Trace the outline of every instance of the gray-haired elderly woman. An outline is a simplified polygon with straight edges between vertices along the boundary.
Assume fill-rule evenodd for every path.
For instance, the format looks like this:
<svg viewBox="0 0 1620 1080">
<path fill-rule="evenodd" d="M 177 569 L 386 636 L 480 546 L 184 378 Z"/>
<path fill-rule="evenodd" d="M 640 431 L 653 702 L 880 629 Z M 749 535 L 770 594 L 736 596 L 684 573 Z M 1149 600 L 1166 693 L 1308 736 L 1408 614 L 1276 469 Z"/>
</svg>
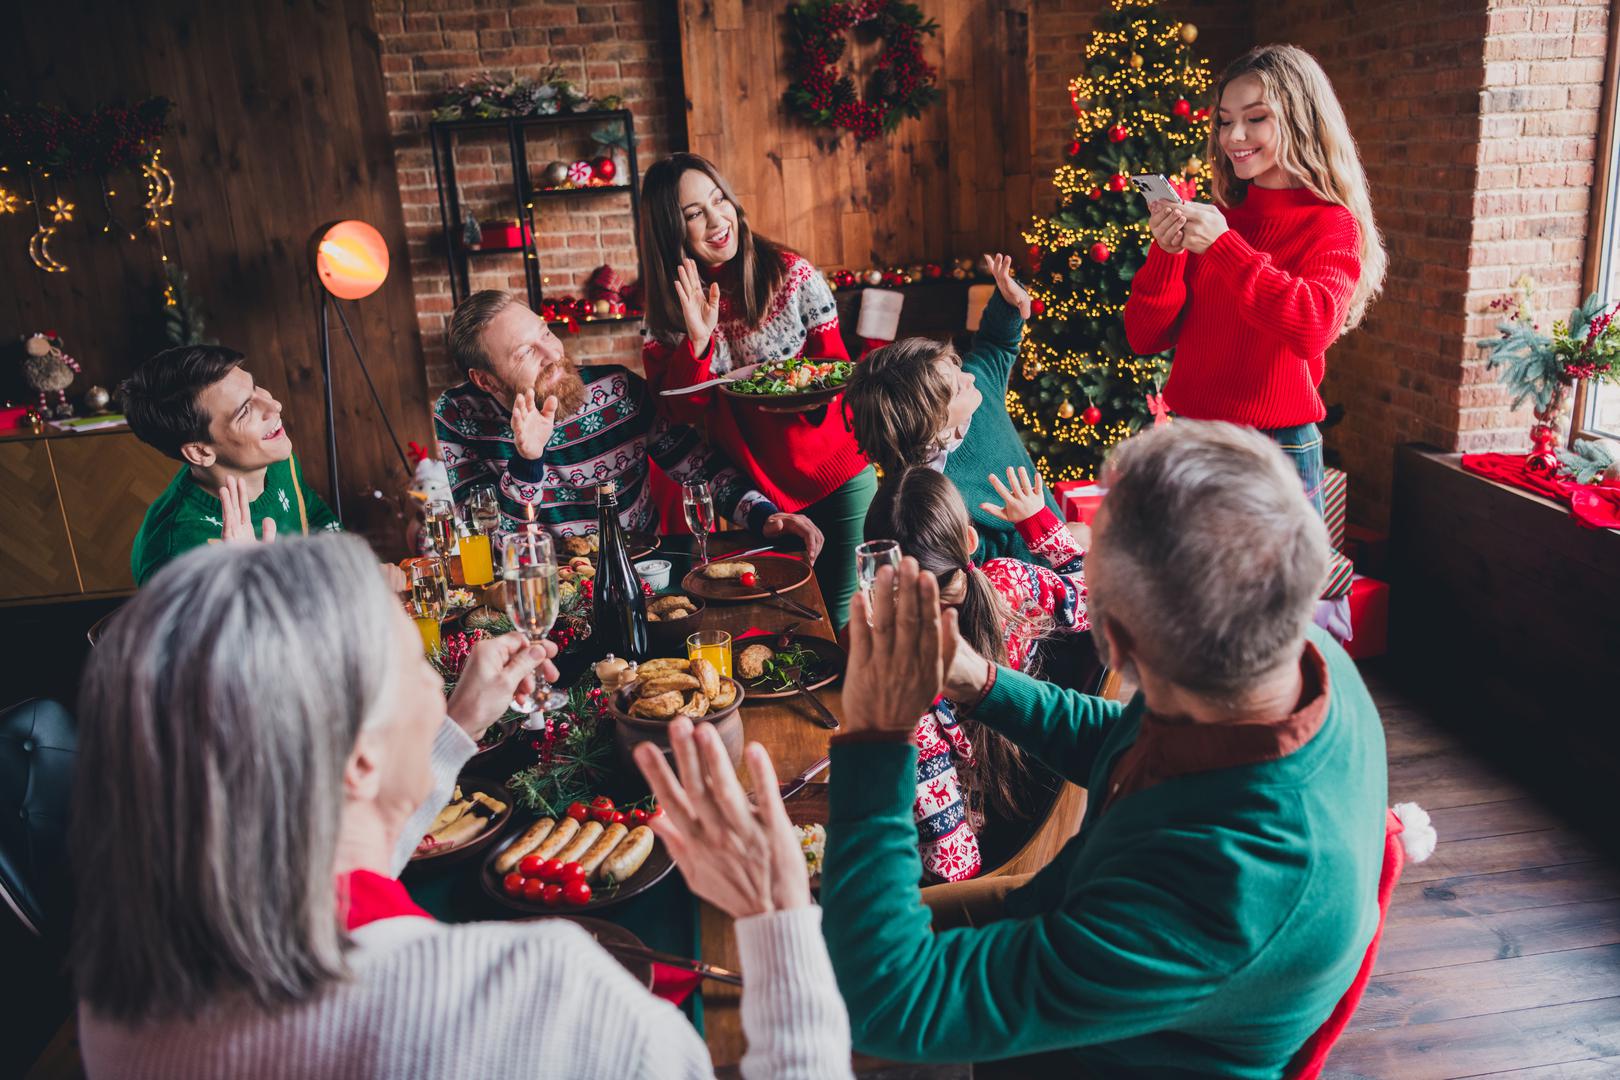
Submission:
<svg viewBox="0 0 1620 1080">
<path fill-rule="evenodd" d="M 90 660 L 81 695 L 81 746 L 71 844 L 79 891 L 74 956 L 83 1056 L 91 1077 L 364 1077 L 443 1076 L 684 1077 L 713 1075 L 704 1042 L 676 1008 L 651 996 L 577 926 L 565 920 L 442 926 L 415 907 L 395 878 L 484 730 L 536 665 L 554 653 L 510 635 L 479 645 L 448 707 L 412 625 L 381 581 L 367 545 L 352 537 L 324 536 L 265 545 L 221 545 L 195 551 L 165 568 L 120 612 Z M 703 887 L 722 868 L 704 852 L 688 852 L 682 871 L 704 895 L 742 897 L 732 910 L 749 987 L 742 1014 L 750 1048 L 742 1071 L 757 1076 L 848 1076 L 849 1032 L 810 897 L 770 889 L 770 851 L 746 851 L 764 888 L 728 891 Z"/>
</svg>

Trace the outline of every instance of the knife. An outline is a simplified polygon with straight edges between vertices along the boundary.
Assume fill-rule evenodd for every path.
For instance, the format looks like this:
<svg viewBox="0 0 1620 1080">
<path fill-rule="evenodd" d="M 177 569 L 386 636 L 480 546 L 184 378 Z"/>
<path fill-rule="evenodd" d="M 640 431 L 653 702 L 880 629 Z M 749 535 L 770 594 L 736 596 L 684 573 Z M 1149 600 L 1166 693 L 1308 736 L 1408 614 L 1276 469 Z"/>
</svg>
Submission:
<svg viewBox="0 0 1620 1080">
<path fill-rule="evenodd" d="M 702 975 L 704 978 L 740 987 L 744 984 L 742 976 L 738 973 L 698 960 L 665 953 L 642 946 L 597 941 L 599 945 L 613 955 L 662 964 Z"/>
<path fill-rule="evenodd" d="M 785 800 L 804 788 L 813 778 L 828 767 L 830 763 L 830 756 L 824 756 L 788 782 L 780 785 L 780 797 Z"/>
<path fill-rule="evenodd" d="M 759 582 L 756 587 L 764 590 L 791 610 L 802 615 L 807 618 L 818 620 L 823 620 L 825 616 L 811 608 L 787 597 L 775 588 L 768 585 L 763 582 Z"/>
</svg>

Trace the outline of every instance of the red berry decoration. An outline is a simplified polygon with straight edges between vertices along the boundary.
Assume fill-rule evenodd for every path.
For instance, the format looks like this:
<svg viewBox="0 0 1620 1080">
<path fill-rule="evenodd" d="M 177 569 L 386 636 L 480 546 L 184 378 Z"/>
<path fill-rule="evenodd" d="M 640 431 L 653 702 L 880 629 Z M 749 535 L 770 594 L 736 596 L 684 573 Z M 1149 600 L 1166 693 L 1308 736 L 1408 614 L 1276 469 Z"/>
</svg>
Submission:
<svg viewBox="0 0 1620 1080">
<path fill-rule="evenodd" d="M 1094 185 L 1088 192 L 1088 197 L 1094 201 L 1100 201 L 1104 193 L 1102 188 Z"/>
<path fill-rule="evenodd" d="M 1123 174 L 1116 174 L 1109 178 L 1107 185 L 1109 190 L 1115 192 L 1122 192 L 1126 190 L 1129 184 L 1129 178 Z"/>
<path fill-rule="evenodd" d="M 1089 426 L 1094 426 L 1099 423 L 1102 417 L 1101 411 L 1094 404 L 1084 409 L 1081 415 L 1083 422 Z"/>
<path fill-rule="evenodd" d="M 943 272 L 942 267 L 938 264 L 929 263 L 924 265 L 924 277 L 928 279 L 937 279 L 941 277 Z"/>
<path fill-rule="evenodd" d="M 1122 142 L 1128 138 L 1130 134 L 1129 130 L 1122 124 L 1115 124 L 1108 129 L 1107 136 L 1110 142 L 1117 143 Z"/>
<path fill-rule="evenodd" d="M 1171 110 L 1174 115 L 1178 117 L 1186 118 L 1190 116 L 1192 111 L 1190 102 L 1183 98 L 1176 101 L 1173 105 Z"/>
<path fill-rule="evenodd" d="M 1108 261 L 1112 254 L 1111 250 L 1105 243 L 1098 241 L 1091 246 L 1089 250 L 1089 254 L 1092 259 L 1100 264 Z"/>
<path fill-rule="evenodd" d="M 1077 156 L 1081 153 L 1082 146 L 1079 141 L 1072 141 L 1068 147 L 1068 155 L 1071 157 Z"/>
<path fill-rule="evenodd" d="M 596 159 L 592 163 L 592 173 L 595 178 L 605 182 L 611 182 L 616 177 L 616 165 L 611 157 L 604 156 Z"/>
<path fill-rule="evenodd" d="M 1039 315 L 1044 313 L 1045 307 L 1044 301 L 1038 298 L 1032 298 L 1030 304 L 1031 315 Z"/>
</svg>

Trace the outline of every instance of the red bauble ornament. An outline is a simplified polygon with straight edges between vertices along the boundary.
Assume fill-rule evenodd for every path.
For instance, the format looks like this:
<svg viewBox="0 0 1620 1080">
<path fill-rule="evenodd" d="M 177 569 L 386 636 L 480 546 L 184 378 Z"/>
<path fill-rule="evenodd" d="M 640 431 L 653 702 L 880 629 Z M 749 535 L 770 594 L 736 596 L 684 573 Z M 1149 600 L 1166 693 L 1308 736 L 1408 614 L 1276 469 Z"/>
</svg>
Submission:
<svg viewBox="0 0 1620 1080">
<path fill-rule="evenodd" d="M 1030 302 L 1031 315 L 1039 315 L 1045 312 L 1045 304 L 1040 298 L 1033 298 Z"/>
<path fill-rule="evenodd" d="M 1088 196 L 1091 200 L 1096 201 L 1100 200 L 1104 195 L 1102 188 L 1094 185 L 1088 192 Z"/>
<path fill-rule="evenodd" d="M 939 264 L 927 263 L 923 269 L 925 279 L 937 279 L 941 277 L 943 272 L 942 268 Z"/>
<path fill-rule="evenodd" d="M 1081 414 L 1082 421 L 1089 426 L 1094 426 L 1099 423 L 1102 417 L 1101 411 L 1094 404 L 1086 408 Z"/>
<path fill-rule="evenodd" d="M 1192 111 L 1190 103 L 1185 98 L 1176 100 L 1172 107 L 1172 113 L 1176 116 L 1185 118 L 1190 116 Z"/>
<path fill-rule="evenodd" d="M 1108 261 L 1112 254 L 1111 250 L 1105 243 L 1098 241 L 1091 246 L 1089 250 L 1090 257 L 1096 262 L 1101 263 Z"/>
<path fill-rule="evenodd" d="M 605 182 L 609 182 L 613 180 L 616 174 L 616 165 L 611 157 L 604 156 L 595 160 L 592 164 L 592 169 L 594 177 Z"/>
<path fill-rule="evenodd" d="M 1122 142 L 1129 137 L 1130 131 L 1123 125 L 1117 124 L 1110 127 L 1107 132 L 1107 136 L 1110 142 L 1117 143 Z"/>
<path fill-rule="evenodd" d="M 1080 141 L 1072 141 L 1068 147 L 1068 155 L 1071 157 L 1078 156 L 1082 148 Z"/>
<path fill-rule="evenodd" d="M 1107 186 L 1110 191 L 1117 192 L 1122 192 L 1128 189 L 1129 182 L 1129 178 L 1123 174 L 1115 174 L 1107 181 Z"/>
</svg>

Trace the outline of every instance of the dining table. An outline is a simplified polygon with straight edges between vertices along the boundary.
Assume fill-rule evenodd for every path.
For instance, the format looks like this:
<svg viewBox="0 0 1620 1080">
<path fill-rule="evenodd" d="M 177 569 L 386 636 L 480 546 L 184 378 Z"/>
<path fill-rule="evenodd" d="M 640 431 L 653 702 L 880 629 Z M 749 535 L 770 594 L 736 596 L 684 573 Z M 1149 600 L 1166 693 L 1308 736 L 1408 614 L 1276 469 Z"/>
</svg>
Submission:
<svg viewBox="0 0 1620 1080">
<path fill-rule="evenodd" d="M 693 951 L 694 958 L 733 972 L 742 970 L 731 917 L 721 910 L 692 896 L 676 872 L 639 897 L 590 913 L 636 931 L 650 947 L 667 952 Z M 827 756 L 833 731 L 818 721 L 814 704 L 801 696 L 760 699 L 746 698 L 740 710 L 746 740 L 760 743 L 770 754 L 780 781 L 786 782 Z M 731 603 L 709 599 L 698 617 L 701 630 L 724 630 L 737 639 L 758 629 L 774 635 L 785 631 L 837 641 L 837 628 L 833 627 L 815 574 L 783 595 L 813 610 L 820 618 L 810 618 L 775 597 Z M 746 1048 L 740 1009 L 742 988 L 707 979 L 685 1008 L 704 1036 L 719 1076 L 734 1075 Z M 502 915 L 468 899 L 474 889 L 439 879 L 414 884 L 406 877 L 414 898 L 437 917 L 454 921 Z M 857 1075 L 878 1077 L 967 1078 L 969 1067 L 900 1065 L 856 1054 L 852 1063 Z M 830 770 L 824 770 L 785 802 L 794 824 L 826 823 L 827 817 L 827 781 Z M 720 533 L 710 539 L 710 559 L 718 559 L 758 543 L 748 533 Z M 813 692 L 834 717 L 843 717 L 841 680 Z M 666 553 L 675 566 L 668 592 L 679 591 L 681 577 L 694 561 L 681 550 Z M 736 767 L 744 789 L 754 786 L 744 761 Z M 459 559 L 449 566 L 453 583 L 460 584 Z M 476 875 L 476 861 L 454 876 Z"/>
</svg>

